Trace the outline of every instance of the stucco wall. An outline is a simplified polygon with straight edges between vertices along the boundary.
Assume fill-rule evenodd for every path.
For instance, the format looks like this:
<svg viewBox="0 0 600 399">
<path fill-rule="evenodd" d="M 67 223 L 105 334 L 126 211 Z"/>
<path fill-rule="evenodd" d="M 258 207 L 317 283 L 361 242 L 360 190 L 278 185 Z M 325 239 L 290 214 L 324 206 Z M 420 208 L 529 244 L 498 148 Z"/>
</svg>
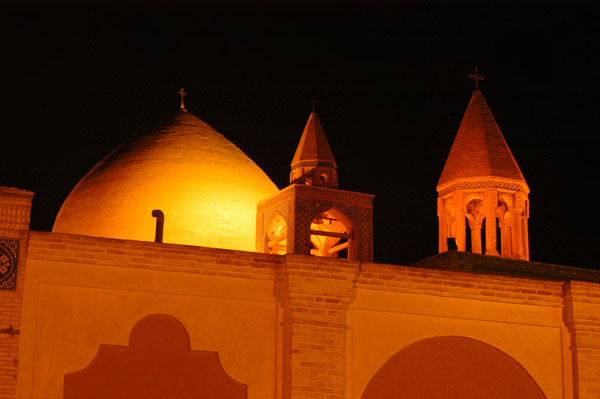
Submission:
<svg viewBox="0 0 600 399">
<path fill-rule="evenodd" d="M 348 387 L 352 392 L 352 398 L 359 398 L 372 377 L 390 357 L 408 345 L 426 338 L 445 336 L 460 336 L 472 338 L 496 347 L 520 363 L 539 385 L 548 398 L 571 398 L 569 336 L 562 319 L 562 283 L 492 276 L 384 265 L 365 264 L 357 280 L 356 297 L 351 306 L 349 321 L 348 374 L 352 382 Z"/>
<path fill-rule="evenodd" d="M 266 257 L 231 251 L 138 242 L 101 239 L 48 233 L 31 233 L 23 313 L 18 390 L 19 398 L 62 398 L 64 374 L 83 369 L 93 360 L 100 344 L 127 345 L 132 326 L 147 314 L 162 313 L 172 315 L 182 322 L 190 335 L 191 350 L 217 351 L 224 370 L 235 380 L 248 385 L 248 398 L 274 398 L 281 366 L 278 354 L 280 310 L 273 294 L 273 265 L 279 262 L 280 257 Z"/>
<path fill-rule="evenodd" d="M 490 345 L 517 361 L 532 377 L 548 398 L 592 398 L 596 391 L 595 368 L 598 284 L 535 280 L 401 266 L 362 263 L 302 255 L 270 255 L 187 246 L 95 238 L 52 233 L 31 232 L 29 240 L 20 343 L 17 398 L 61 398 L 64 375 L 84 368 L 93 360 L 100 344 L 127 345 L 132 326 L 147 314 L 162 313 L 176 317 L 188 330 L 192 350 L 218 351 L 224 370 L 235 380 L 248 385 L 248 398 L 360 398 L 372 377 L 394 354 L 411 344 L 427 338 L 450 336 L 467 337 Z"/>
</svg>

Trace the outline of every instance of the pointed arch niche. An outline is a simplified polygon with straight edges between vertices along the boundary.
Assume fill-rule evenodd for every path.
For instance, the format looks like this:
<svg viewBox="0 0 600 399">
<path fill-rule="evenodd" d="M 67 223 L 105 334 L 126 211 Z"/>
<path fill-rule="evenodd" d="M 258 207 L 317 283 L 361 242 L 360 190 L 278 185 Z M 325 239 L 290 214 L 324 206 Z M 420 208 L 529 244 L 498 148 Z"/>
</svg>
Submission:
<svg viewBox="0 0 600 399">
<path fill-rule="evenodd" d="M 282 255 L 287 253 L 287 233 L 288 225 L 285 219 L 281 214 L 276 212 L 266 232 L 266 236 L 264 241 L 265 245 L 265 253 Z"/>
<path fill-rule="evenodd" d="M 425 398 L 432 399 L 460 398 L 465 399 L 496 399 L 517 398 L 540 399 L 545 398 L 544 393 L 528 372 L 513 358 L 496 348 L 480 341 L 470 338 L 455 336 L 444 336 L 425 339 L 406 346 L 394 355 L 376 372 L 363 393 L 361 399 Z"/>
<path fill-rule="evenodd" d="M 317 215 L 311 222 L 310 229 L 311 255 L 329 257 L 350 258 L 350 254 L 355 252 L 354 233 L 354 227 L 351 221 L 341 212 L 337 208 L 332 208 Z"/>
</svg>

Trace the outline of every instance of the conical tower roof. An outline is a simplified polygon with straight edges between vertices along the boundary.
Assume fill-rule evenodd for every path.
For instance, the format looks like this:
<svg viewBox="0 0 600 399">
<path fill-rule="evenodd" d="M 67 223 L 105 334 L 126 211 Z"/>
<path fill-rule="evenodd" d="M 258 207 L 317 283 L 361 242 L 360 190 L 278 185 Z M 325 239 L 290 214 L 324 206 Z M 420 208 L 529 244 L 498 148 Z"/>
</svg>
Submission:
<svg viewBox="0 0 600 399">
<path fill-rule="evenodd" d="M 175 114 L 171 121 L 150 132 L 119 147 L 96 165 L 76 186 L 62 205 L 53 228 L 55 232 L 124 239 L 153 241 L 156 223 L 151 213 L 156 208 L 165 214 L 164 230 L 164 242 L 251 251 L 255 249 L 256 203 L 277 193 L 278 189 L 264 172 L 242 151 L 230 141 L 203 121 L 183 109 Z"/>
<path fill-rule="evenodd" d="M 292 168 L 305 162 L 320 162 L 336 168 L 337 166 L 323 129 L 316 112 L 312 112 L 306 124 L 296 151 L 291 163 Z"/>
<path fill-rule="evenodd" d="M 501 132 L 481 91 L 477 88 L 472 95 L 452 146 L 438 183 L 438 190 L 443 186 L 455 181 L 476 180 L 491 178 L 507 179 L 520 182 L 526 185 L 524 177 Z"/>
</svg>

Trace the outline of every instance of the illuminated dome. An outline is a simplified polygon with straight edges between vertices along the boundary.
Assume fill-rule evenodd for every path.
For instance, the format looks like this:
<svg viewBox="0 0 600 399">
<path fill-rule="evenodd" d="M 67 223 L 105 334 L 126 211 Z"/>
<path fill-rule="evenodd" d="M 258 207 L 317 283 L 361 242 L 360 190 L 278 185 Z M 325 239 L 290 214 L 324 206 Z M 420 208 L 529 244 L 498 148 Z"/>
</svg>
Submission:
<svg viewBox="0 0 600 399">
<path fill-rule="evenodd" d="M 157 208 L 164 213 L 164 242 L 251 251 L 255 251 L 255 229 L 257 202 L 278 193 L 278 189 L 265 173 L 235 145 L 203 121 L 183 110 L 175 116 L 173 123 L 155 130 L 145 136 L 122 145 L 97 164 L 77 185 L 63 204 L 58 214 L 52 232 L 135 240 L 154 241 L 156 222 L 151 212 Z"/>
</svg>

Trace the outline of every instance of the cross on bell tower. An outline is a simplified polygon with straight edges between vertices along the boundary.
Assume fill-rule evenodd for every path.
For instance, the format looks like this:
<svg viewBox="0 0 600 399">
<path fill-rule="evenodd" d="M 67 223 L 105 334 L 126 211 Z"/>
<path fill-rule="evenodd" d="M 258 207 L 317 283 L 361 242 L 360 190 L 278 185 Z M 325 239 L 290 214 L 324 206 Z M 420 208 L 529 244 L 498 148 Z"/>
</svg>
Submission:
<svg viewBox="0 0 600 399">
<path fill-rule="evenodd" d="M 478 82 L 481 80 L 484 80 L 484 76 L 483 75 L 479 75 L 478 70 L 478 66 L 474 67 L 474 72 L 469 74 L 469 78 L 473 79 L 475 84 L 475 90 L 478 90 L 479 88 Z"/>
<path fill-rule="evenodd" d="M 473 73 L 468 76 L 475 80 L 475 87 L 440 177 L 438 184 L 439 253 L 449 250 L 448 239 L 454 239 L 458 250 L 462 251 L 520 259 L 529 260 L 528 229 L 529 207 L 529 188 L 520 169 L 506 142 L 478 85 L 478 81 L 483 79 L 476 67 Z"/>
</svg>

